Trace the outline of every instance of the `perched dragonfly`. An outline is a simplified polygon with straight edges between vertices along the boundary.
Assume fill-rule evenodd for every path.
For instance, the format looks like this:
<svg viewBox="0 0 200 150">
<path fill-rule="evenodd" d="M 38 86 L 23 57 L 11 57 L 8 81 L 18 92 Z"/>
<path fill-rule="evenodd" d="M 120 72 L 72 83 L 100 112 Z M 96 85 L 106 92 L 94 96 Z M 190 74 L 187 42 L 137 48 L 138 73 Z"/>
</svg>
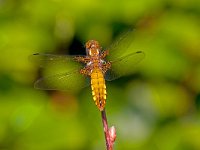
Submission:
<svg viewBox="0 0 200 150">
<path fill-rule="evenodd" d="M 96 105 L 100 111 L 103 111 L 106 103 L 106 96 L 107 96 L 105 80 L 111 81 L 120 77 L 128 74 L 132 72 L 132 67 L 137 63 L 144 58 L 144 53 L 141 51 L 132 52 L 122 56 L 116 54 L 114 57 L 108 57 L 111 56 L 113 51 L 113 55 L 116 49 L 121 49 L 121 52 L 124 51 L 129 43 L 124 42 L 123 38 L 114 43 L 109 50 L 102 50 L 102 49 L 98 41 L 94 40 L 90 40 L 85 44 L 86 52 L 86 56 L 55 55 L 51 54 L 39 54 L 41 53 L 34 54 L 30 57 L 32 61 L 38 62 L 41 67 L 45 67 L 51 64 L 59 63 L 58 62 L 64 66 L 70 64 L 68 63 L 73 63 L 72 67 L 70 70 L 55 74 L 51 75 L 47 75 L 47 76 L 40 79 L 35 82 L 35 88 L 39 89 L 48 90 L 73 90 L 88 85 L 87 79 L 89 78 L 90 80 L 91 87 L 93 99 Z"/>
</svg>

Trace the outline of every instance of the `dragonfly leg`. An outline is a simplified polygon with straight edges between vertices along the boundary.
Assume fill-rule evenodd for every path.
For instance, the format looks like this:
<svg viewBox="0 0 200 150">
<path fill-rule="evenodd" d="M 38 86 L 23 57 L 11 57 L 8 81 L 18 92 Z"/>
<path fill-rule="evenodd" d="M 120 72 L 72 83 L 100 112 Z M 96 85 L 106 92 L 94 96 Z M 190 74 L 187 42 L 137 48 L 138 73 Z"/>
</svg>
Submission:
<svg viewBox="0 0 200 150">
<path fill-rule="evenodd" d="M 87 57 L 77 56 L 73 58 L 75 59 L 74 60 L 78 62 L 87 63 L 91 60 Z"/>
<path fill-rule="evenodd" d="M 104 65 L 103 63 L 102 69 L 104 73 L 111 68 L 111 62 L 107 61 L 109 62 L 106 62 Z"/>
<path fill-rule="evenodd" d="M 88 67 L 83 67 L 85 68 L 80 69 L 80 73 L 84 75 L 90 76 L 91 72 L 90 70 L 92 70 Z"/>
<path fill-rule="evenodd" d="M 100 57 L 102 58 L 100 59 L 104 59 L 108 54 L 109 56 L 109 50 L 106 50 L 102 52 Z"/>
</svg>

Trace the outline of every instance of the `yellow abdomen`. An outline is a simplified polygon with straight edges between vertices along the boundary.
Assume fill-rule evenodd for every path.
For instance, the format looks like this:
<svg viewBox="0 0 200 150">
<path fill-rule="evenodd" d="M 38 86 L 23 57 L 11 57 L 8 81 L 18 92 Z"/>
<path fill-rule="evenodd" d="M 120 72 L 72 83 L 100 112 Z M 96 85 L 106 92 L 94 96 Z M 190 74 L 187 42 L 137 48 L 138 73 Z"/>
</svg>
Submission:
<svg viewBox="0 0 200 150">
<path fill-rule="evenodd" d="M 104 76 L 102 72 L 99 68 L 95 68 L 97 69 L 93 69 L 91 75 L 91 87 L 92 91 L 93 99 L 96 105 L 99 109 L 101 112 L 104 109 L 106 101 L 106 88 Z"/>
</svg>

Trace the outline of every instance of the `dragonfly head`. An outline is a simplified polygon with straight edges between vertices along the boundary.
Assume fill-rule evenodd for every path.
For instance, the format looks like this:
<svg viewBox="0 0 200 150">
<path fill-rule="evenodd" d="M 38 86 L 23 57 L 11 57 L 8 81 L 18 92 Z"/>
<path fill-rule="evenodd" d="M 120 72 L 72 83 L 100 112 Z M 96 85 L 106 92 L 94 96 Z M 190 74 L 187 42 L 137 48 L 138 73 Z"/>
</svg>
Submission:
<svg viewBox="0 0 200 150">
<path fill-rule="evenodd" d="M 101 48 L 98 41 L 93 40 L 89 40 L 85 45 L 86 47 L 86 51 L 89 56 L 98 56 L 100 53 Z"/>
</svg>

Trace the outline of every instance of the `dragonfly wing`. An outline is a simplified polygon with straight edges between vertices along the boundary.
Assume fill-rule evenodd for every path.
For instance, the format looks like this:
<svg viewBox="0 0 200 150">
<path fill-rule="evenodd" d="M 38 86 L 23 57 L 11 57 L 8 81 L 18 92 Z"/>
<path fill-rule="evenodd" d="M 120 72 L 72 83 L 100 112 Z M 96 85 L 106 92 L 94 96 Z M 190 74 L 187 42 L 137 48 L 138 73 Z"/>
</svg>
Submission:
<svg viewBox="0 0 200 150">
<path fill-rule="evenodd" d="M 62 73 L 45 77 L 40 79 L 35 82 L 34 86 L 36 89 L 49 90 L 53 90 L 70 91 L 77 91 L 84 87 L 88 86 L 90 82 L 89 83 L 89 78 L 79 73 L 79 70 L 74 71 L 69 73 Z"/>
<path fill-rule="evenodd" d="M 133 34 L 135 30 L 133 29 L 128 29 L 130 30 L 123 32 L 125 33 L 120 34 L 120 36 L 115 39 L 117 40 L 113 40 L 115 41 L 110 45 L 112 46 L 108 47 L 109 53 L 113 56 L 111 57 L 118 58 L 126 53 L 126 49 L 127 51 L 134 39 L 134 35 L 133 37 L 134 34 Z M 107 58 L 109 59 L 109 55 Z"/>
<path fill-rule="evenodd" d="M 87 81 L 85 76 L 79 73 L 79 69 L 83 68 L 83 64 L 80 63 L 75 61 L 75 56 L 63 55 L 44 54 L 36 53 L 38 54 L 34 54 L 29 57 L 30 61 L 37 63 L 39 66 L 43 68 L 42 73 L 44 77 L 40 79 L 35 82 L 35 88 L 39 89 L 48 90 L 54 90 L 71 91 L 75 91 L 80 89 L 88 85 L 89 85 L 89 81 Z"/>
<path fill-rule="evenodd" d="M 29 60 L 39 65 L 40 67 L 45 68 L 49 67 L 50 66 L 63 66 L 68 67 L 68 66 L 72 68 L 74 67 L 78 67 L 83 66 L 80 63 L 76 62 L 74 58 L 76 56 L 66 55 L 59 55 L 47 54 L 38 53 L 34 54 L 30 56 L 29 55 Z M 86 56 L 81 56 L 84 57 Z"/>
<path fill-rule="evenodd" d="M 111 61 L 111 69 L 108 70 L 105 75 L 105 79 L 108 81 L 110 81 L 118 78 L 122 76 L 129 75 L 133 73 L 134 73 L 134 66 L 141 61 L 144 57 L 145 56 L 143 52 L 141 51 L 137 51 L 121 57 L 113 61 Z"/>
</svg>

